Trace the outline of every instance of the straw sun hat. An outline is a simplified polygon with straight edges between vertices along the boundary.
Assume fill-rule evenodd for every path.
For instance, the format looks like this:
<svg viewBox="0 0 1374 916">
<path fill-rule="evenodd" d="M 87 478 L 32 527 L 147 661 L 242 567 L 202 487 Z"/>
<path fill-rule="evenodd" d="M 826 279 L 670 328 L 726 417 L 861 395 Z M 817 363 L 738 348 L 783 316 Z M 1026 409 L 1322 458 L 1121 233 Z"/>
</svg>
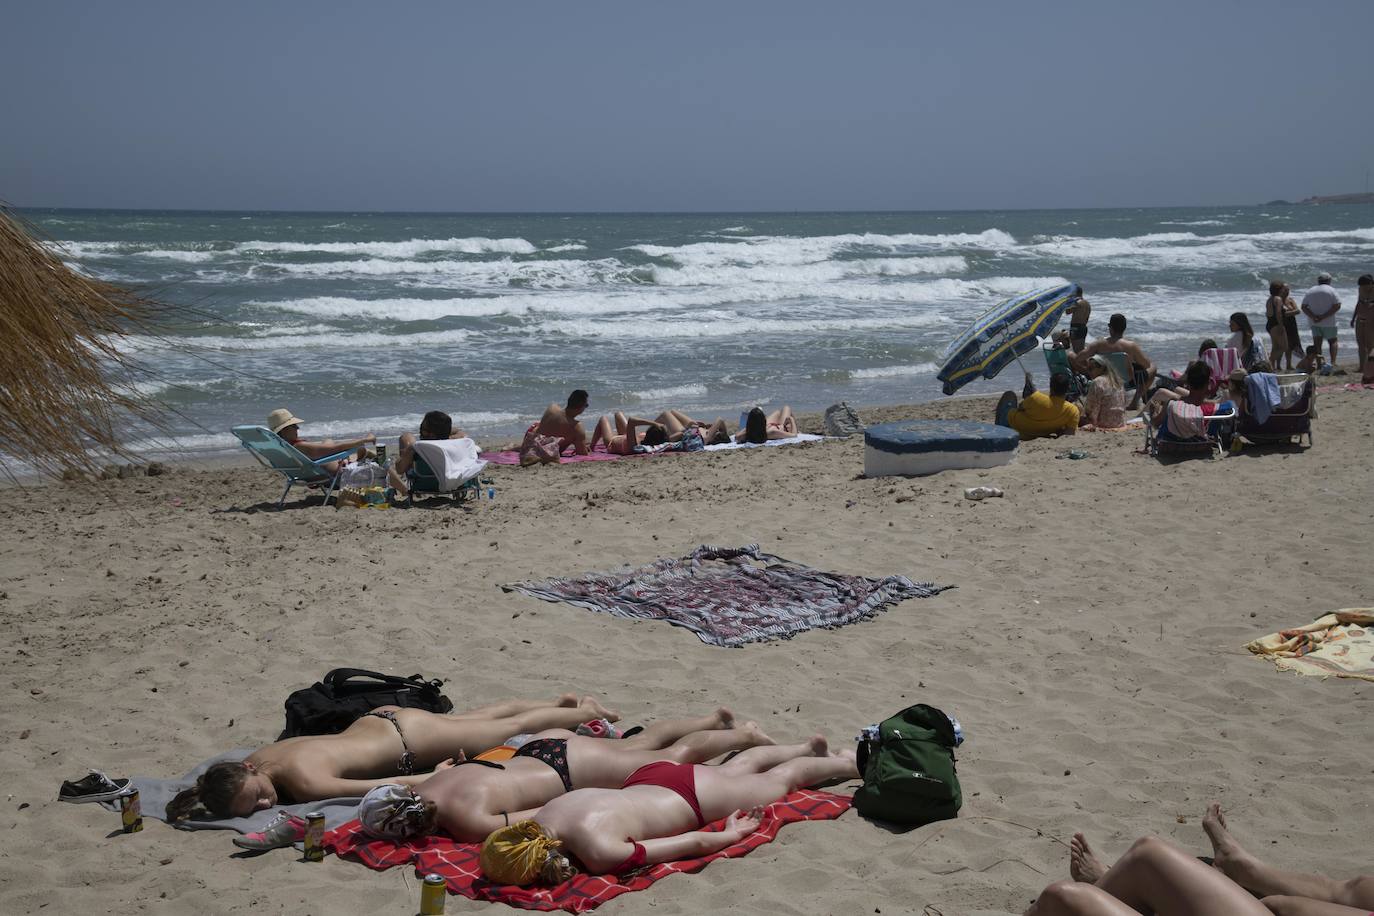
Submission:
<svg viewBox="0 0 1374 916">
<path fill-rule="evenodd" d="M 280 408 L 269 412 L 267 425 L 273 433 L 280 433 L 281 430 L 289 426 L 303 424 L 304 421 L 294 416 L 292 412 L 285 408 Z"/>
</svg>

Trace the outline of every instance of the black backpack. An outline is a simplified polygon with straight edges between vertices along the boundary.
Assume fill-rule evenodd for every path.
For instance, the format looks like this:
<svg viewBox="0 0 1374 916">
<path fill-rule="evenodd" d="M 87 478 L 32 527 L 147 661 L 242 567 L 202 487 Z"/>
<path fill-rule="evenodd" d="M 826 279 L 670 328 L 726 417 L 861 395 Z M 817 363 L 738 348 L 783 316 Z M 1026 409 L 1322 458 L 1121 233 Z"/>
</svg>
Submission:
<svg viewBox="0 0 1374 916">
<path fill-rule="evenodd" d="M 285 727 L 277 740 L 296 736 L 337 734 L 345 729 L 361 716 L 376 707 L 389 705 L 418 708 L 437 713 L 448 713 L 454 706 L 440 691 L 444 681 L 436 679 L 426 681 L 419 673 L 406 677 L 388 675 L 362 669 L 341 668 L 330 671 L 322 681 L 295 691 L 285 701 Z"/>
</svg>

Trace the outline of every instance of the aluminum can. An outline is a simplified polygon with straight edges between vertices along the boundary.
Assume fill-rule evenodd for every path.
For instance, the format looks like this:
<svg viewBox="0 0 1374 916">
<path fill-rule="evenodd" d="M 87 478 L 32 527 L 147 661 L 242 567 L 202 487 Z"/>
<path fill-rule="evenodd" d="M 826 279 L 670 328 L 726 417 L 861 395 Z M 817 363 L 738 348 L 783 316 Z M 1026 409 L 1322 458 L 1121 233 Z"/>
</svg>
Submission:
<svg viewBox="0 0 1374 916">
<path fill-rule="evenodd" d="M 377 464 L 385 468 L 386 464 L 386 458 L 387 448 L 385 444 L 378 443 L 375 447 Z"/>
<path fill-rule="evenodd" d="M 323 860 L 325 852 L 323 842 L 325 823 L 325 814 L 318 812 L 311 812 L 306 814 L 307 823 L 304 838 L 304 861 L 318 862 Z"/>
<path fill-rule="evenodd" d="M 495 487 L 489 487 L 487 492 L 487 496 L 489 500 L 494 500 L 495 496 Z"/>
<path fill-rule="evenodd" d="M 446 886 L 445 879 L 439 874 L 429 874 L 424 879 L 422 885 L 419 912 L 420 916 L 439 916 L 444 912 L 446 897 Z"/>
<path fill-rule="evenodd" d="M 138 790 L 133 790 L 120 797 L 120 806 L 123 828 L 123 832 L 127 834 L 141 831 L 144 827 L 141 815 L 141 805 Z"/>
</svg>

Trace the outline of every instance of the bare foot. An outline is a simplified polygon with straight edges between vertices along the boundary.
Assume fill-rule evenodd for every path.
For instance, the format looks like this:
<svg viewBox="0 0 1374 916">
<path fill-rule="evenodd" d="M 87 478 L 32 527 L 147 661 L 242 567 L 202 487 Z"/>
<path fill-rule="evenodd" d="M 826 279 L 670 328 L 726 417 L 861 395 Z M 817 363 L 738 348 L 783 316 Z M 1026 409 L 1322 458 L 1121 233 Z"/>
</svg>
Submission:
<svg viewBox="0 0 1374 916">
<path fill-rule="evenodd" d="M 715 711 L 716 729 L 729 729 L 734 727 L 734 713 L 729 709 L 722 706 Z"/>
<path fill-rule="evenodd" d="M 578 707 L 590 710 L 593 714 L 590 718 L 603 718 L 610 722 L 617 722 L 620 718 L 620 714 L 603 706 L 594 698 L 590 696 L 583 696 Z"/>
<path fill-rule="evenodd" d="M 739 727 L 748 734 L 750 741 L 750 746 L 767 746 L 776 745 L 776 741 L 764 732 L 756 721 L 748 721 Z"/>
<path fill-rule="evenodd" d="M 1107 873 L 1107 867 L 1103 865 L 1092 850 L 1085 837 L 1081 832 L 1076 832 L 1073 837 L 1070 846 L 1071 852 L 1069 870 L 1074 881 L 1095 884 Z"/>
<path fill-rule="evenodd" d="M 1244 850 L 1229 832 L 1224 814 L 1218 802 L 1211 802 L 1202 820 L 1202 826 L 1213 846 L 1214 852 L 1214 866 L 1230 877 L 1242 871 L 1254 861 L 1252 856 Z"/>
<path fill-rule="evenodd" d="M 561 694 L 556 698 L 555 704 L 557 707 L 570 708 L 576 708 L 580 703 L 578 696 L 574 693 L 569 692 Z"/>
<path fill-rule="evenodd" d="M 823 736 L 818 734 L 811 737 L 806 743 L 810 750 L 811 756 L 822 757 L 829 756 L 829 747 L 828 740 Z"/>
</svg>

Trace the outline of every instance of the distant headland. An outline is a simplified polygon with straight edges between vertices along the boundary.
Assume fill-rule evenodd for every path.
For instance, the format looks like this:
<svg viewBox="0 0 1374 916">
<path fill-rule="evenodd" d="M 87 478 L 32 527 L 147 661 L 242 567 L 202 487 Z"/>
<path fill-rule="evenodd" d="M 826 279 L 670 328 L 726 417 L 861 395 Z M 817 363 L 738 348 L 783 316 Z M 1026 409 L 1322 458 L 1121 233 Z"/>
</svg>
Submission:
<svg viewBox="0 0 1374 916">
<path fill-rule="evenodd" d="M 1362 204 L 1374 204 L 1374 192 L 1348 194 L 1324 196 L 1313 196 L 1295 203 L 1287 200 L 1275 200 L 1267 202 L 1265 206 L 1284 205 L 1339 205 Z"/>
</svg>

